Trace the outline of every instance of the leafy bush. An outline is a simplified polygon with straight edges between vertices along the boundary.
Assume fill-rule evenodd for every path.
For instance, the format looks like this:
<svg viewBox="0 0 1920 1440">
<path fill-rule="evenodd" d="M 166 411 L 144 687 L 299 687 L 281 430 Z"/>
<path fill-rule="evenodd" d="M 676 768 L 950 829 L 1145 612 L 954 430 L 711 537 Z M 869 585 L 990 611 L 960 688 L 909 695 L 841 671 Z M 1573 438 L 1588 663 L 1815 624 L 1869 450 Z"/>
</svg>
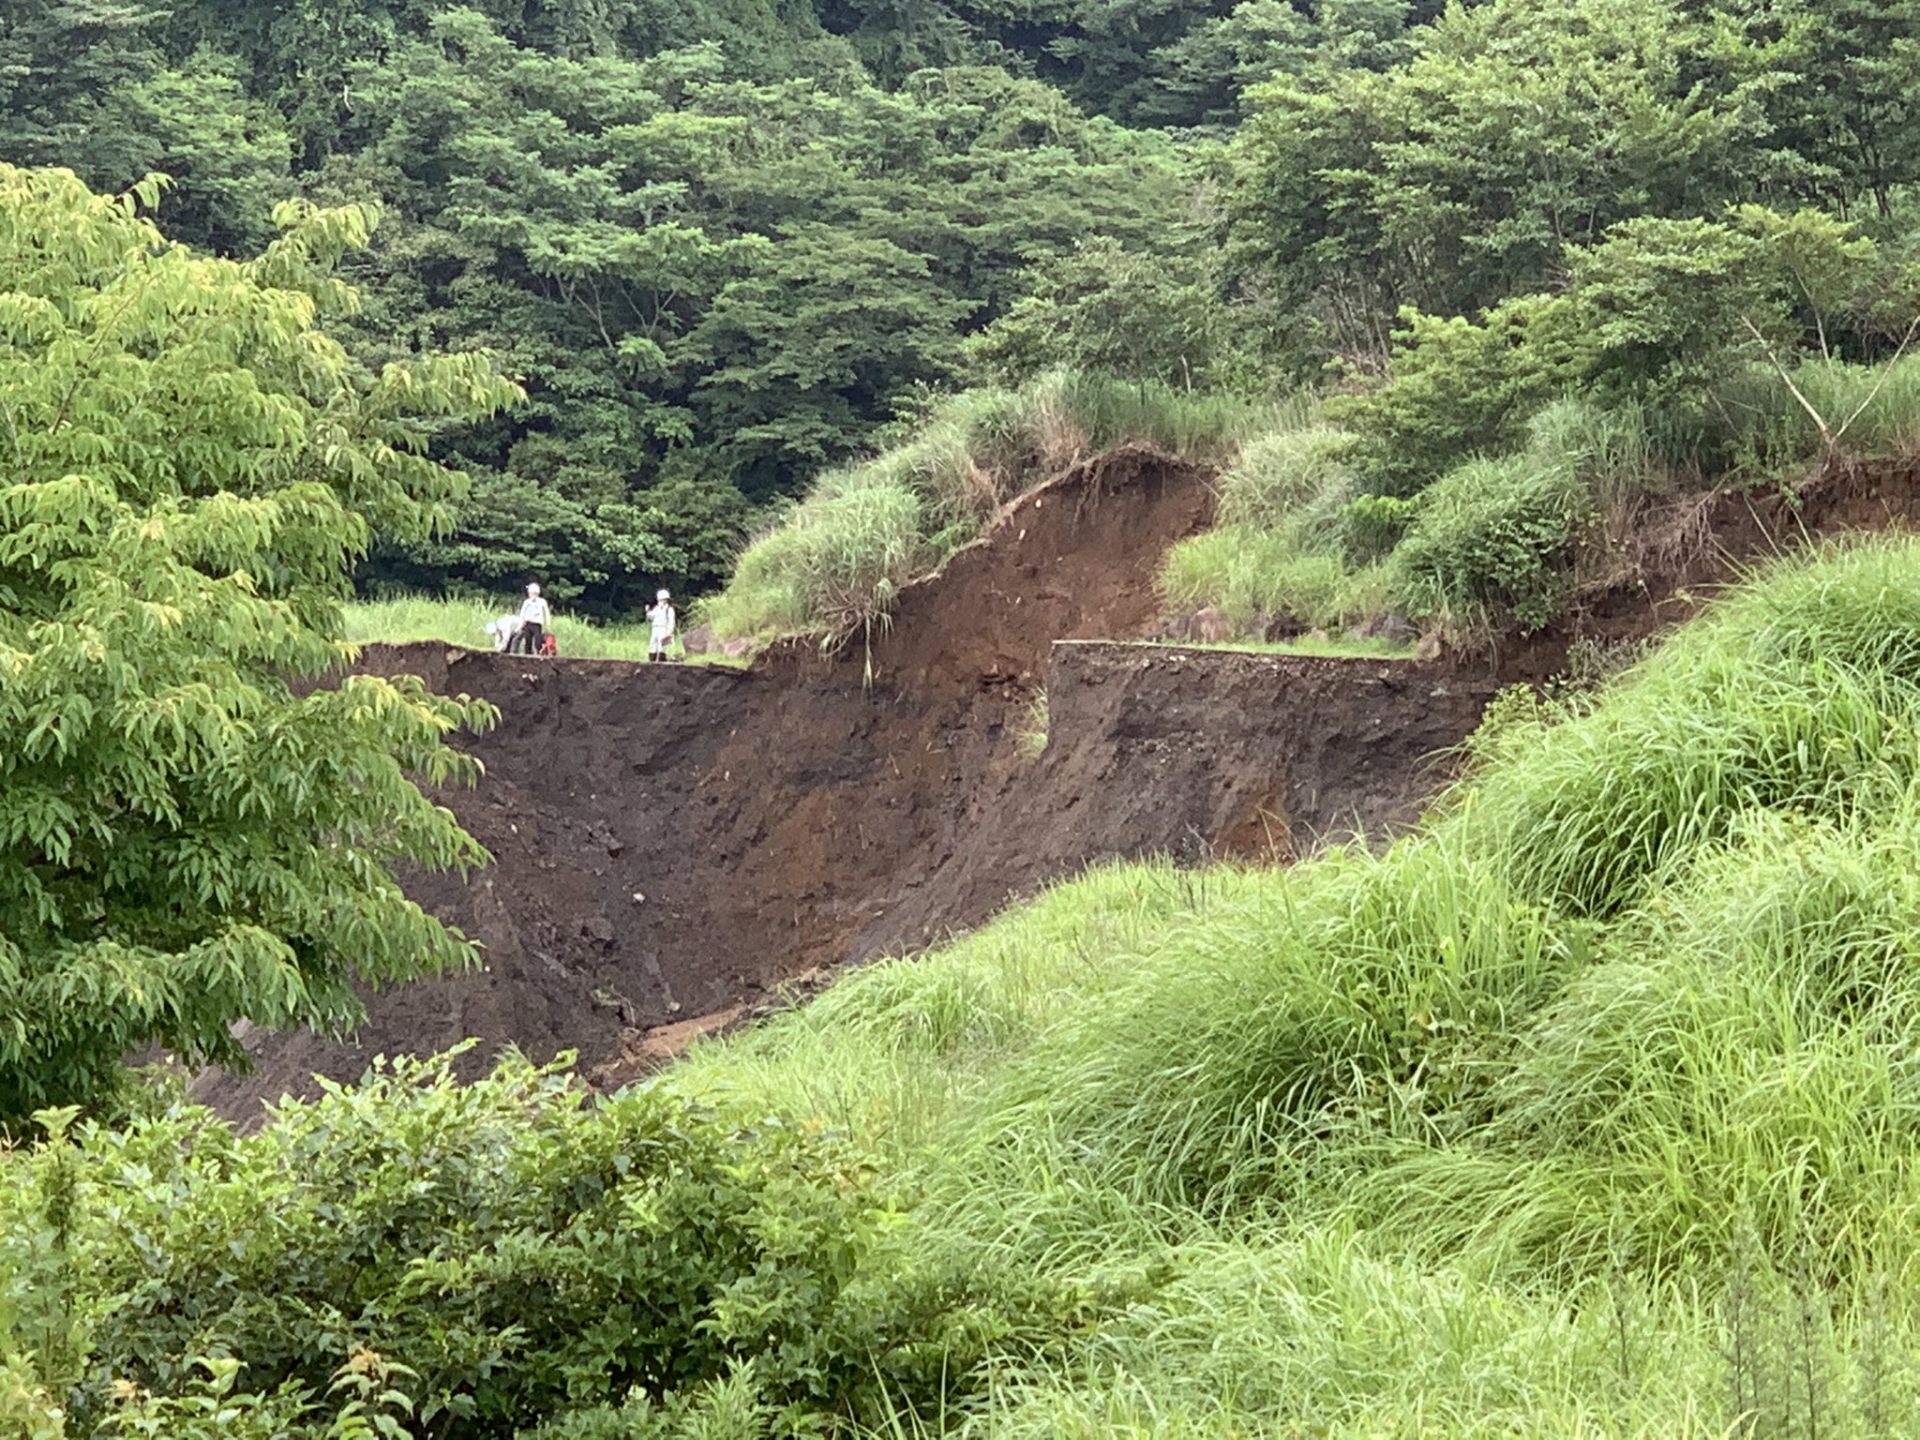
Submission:
<svg viewBox="0 0 1920 1440">
<path fill-rule="evenodd" d="M 1505 459 L 1472 461 L 1455 469 L 1421 495 L 1415 519 L 1392 557 L 1400 593 L 1409 613 L 1467 625 L 1492 614 L 1510 615 L 1527 628 L 1539 628 L 1555 616 L 1572 583 L 1570 552 L 1577 528 L 1587 511 L 1587 497 L 1575 471 L 1528 451 Z"/>
<path fill-rule="evenodd" d="M 6 394 L 7 463 L 0 503 L 0 720 L 11 740 L 0 752 L 0 1102 L 0 1127 L 50 1103 L 103 1100 L 117 1087 L 123 1056 L 160 1044 L 188 1059 L 242 1062 L 232 1022 L 343 1029 L 361 1014 L 355 983 L 385 984 L 471 962 L 471 948 L 401 894 L 390 867 L 456 868 L 480 861 L 481 851 L 413 782 L 455 783 L 474 769 L 443 742 L 454 727 L 487 723 L 488 707 L 429 696 L 418 682 L 357 677 L 296 697 L 290 682 L 312 682 L 338 667 L 347 570 L 375 527 L 421 534 L 459 491 L 458 479 L 423 453 L 436 424 L 484 416 L 515 396 L 481 357 L 426 357 L 367 376 L 316 325 L 317 312 L 353 303 L 332 265 L 369 235 L 365 213 L 283 207 L 280 238 L 252 262 L 204 259 L 166 243 L 132 198 L 97 198 L 66 173 L 0 168 L 0 390 Z"/>
<path fill-rule="evenodd" d="M 1578 323 L 1569 308 L 1557 298 L 1529 296 L 1496 307 L 1480 322 L 1406 312 L 1396 333 L 1391 376 L 1370 390 L 1329 398 L 1323 409 L 1329 421 L 1354 432 L 1348 456 L 1364 490 L 1402 497 L 1416 493 L 1474 454 L 1497 454 L 1521 443 L 1531 414 L 1577 379 L 1586 365 Z"/>
<path fill-rule="evenodd" d="M 1031 278 L 1033 290 L 963 345 L 970 365 L 1000 384 L 1020 384 L 1045 371 L 1062 367 L 1172 386 L 1209 388 L 1234 376 L 1238 315 L 1220 299 L 1205 258 L 1128 249 L 1107 237 L 1090 237 L 1077 248 L 1038 266 Z"/>
<path fill-rule="evenodd" d="M 1355 497 L 1342 507 L 1339 517 L 1339 533 L 1343 554 L 1366 563 L 1383 559 L 1398 545 L 1418 513 L 1417 502 L 1399 497 L 1379 495 L 1362 495 Z"/>
<path fill-rule="evenodd" d="M 238 1138 L 206 1111 L 176 1110 L 116 1133 L 93 1129 L 7 1160 L 0 1196 L 0 1236 L 46 1237 L 32 1280 L 39 1310 L 0 1305 L 0 1355 L 26 1352 L 42 1386 L 72 1389 L 77 1420 L 105 1424 L 131 1391 L 190 1404 L 211 1364 L 236 1393 L 293 1398 L 318 1412 L 301 1433 L 321 1433 L 355 1396 L 340 1378 L 375 1367 L 419 1432 L 500 1435 L 580 1411 L 554 1433 L 592 1433 L 594 1407 L 714 1407 L 730 1387 L 790 1428 L 879 1402 L 932 1406 L 966 1389 L 985 1354 L 1051 1314 L 1044 1300 L 1022 1319 L 986 1300 L 984 1270 L 948 1271 L 914 1256 L 903 1188 L 880 1180 L 857 1150 L 830 1135 L 757 1112 L 750 1120 L 649 1087 L 589 1106 L 563 1069 L 510 1060 L 478 1085 L 456 1085 L 444 1061 L 402 1063 L 313 1103 L 288 1103 L 260 1134 Z"/>
</svg>

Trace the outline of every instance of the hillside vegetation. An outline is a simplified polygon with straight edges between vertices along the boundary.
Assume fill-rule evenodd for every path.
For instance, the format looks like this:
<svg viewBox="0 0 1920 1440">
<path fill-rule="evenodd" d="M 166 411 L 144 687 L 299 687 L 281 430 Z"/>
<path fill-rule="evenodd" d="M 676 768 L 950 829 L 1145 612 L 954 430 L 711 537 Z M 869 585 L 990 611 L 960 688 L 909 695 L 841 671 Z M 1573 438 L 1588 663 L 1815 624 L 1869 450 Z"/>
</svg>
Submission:
<svg viewBox="0 0 1920 1440">
<path fill-rule="evenodd" d="M 289 197 L 380 212 L 372 247 L 347 262 L 365 303 L 332 329 L 368 365 L 435 350 L 486 351 L 527 393 L 509 413 L 443 425 L 434 453 L 475 481 L 445 527 L 425 537 L 384 528 L 357 573 L 370 589 L 517 591 L 527 578 L 594 618 L 632 617 L 662 582 L 686 597 L 718 588 L 740 543 L 822 476 L 892 447 L 957 392 L 1018 390 L 1053 370 L 1256 400 L 1325 386 L 1378 398 L 1337 420 L 1357 436 L 1361 494 L 1407 497 L 1461 462 L 1518 446 L 1532 412 L 1562 395 L 1651 406 L 1682 467 L 1737 460 L 1695 430 L 1737 419 L 1741 375 L 1765 389 L 1769 359 L 1878 365 L 1895 353 L 1914 311 L 1912 186 L 1920 173 L 1920 18 L 1901 0 L 1337 0 L 780 0 L 256 0 L 11 0 L 0 17 L 0 161 L 72 167 L 94 189 L 119 192 L 153 171 L 173 177 L 154 205 L 169 236 L 219 255 L 248 255 L 272 235 L 272 204 Z M 1881 248 L 1873 275 L 1835 257 L 1869 241 Z M 1789 398 L 1768 423 L 1798 424 Z"/>
<path fill-rule="evenodd" d="M 1577 260 L 1579 283 L 1474 323 L 1409 320 L 1384 382 L 1258 405 L 1057 371 L 1015 396 L 977 391 L 953 403 L 912 441 L 861 466 L 823 476 L 781 522 L 747 547 L 728 586 L 703 612 L 723 635 L 816 632 L 833 642 L 886 614 L 899 587 L 978 534 L 1007 499 L 1103 446 L 1139 441 L 1219 469 L 1217 527 L 1170 552 L 1157 581 L 1170 619 L 1210 607 L 1243 639 L 1348 628 L 1393 614 L 1447 629 L 1538 628 L 1558 617 L 1585 577 L 1618 569 L 1617 545 L 1646 501 L 1722 486 L 1796 486 L 1832 462 L 1920 451 L 1920 354 L 1911 353 L 1912 327 L 1875 361 L 1807 353 L 1843 321 L 1803 307 L 1804 269 L 1816 268 L 1846 306 L 1881 304 L 1887 287 L 1916 287 L 1918 270 L 1836 220 L 1747 209 L 1721 223 L 1631 224 Z M 1662 335 L 1682 294 L 1717 317 L 1715 328 Z"/>
<path fill-rule="evenodd" d="M 482 849 L 426 791 L 478 776 L 448 737 L 497 717 L 407 678 L 335 677 L 358 635 L 467 634 L 478 600 L 536 578 L 607 652 L 661 583 L 730 635 L 851 637 L 883 623 L 900 588 L 982 533 L 1018 491 L 1131 443 L 1212 468 L 1221 523 L 1167 555 L 1158 582 L 1170 615 L 1210 606 L 1243 638 L 1401 618 L 1427 629 L 1535 629 L 1563 615 L 1649 501 L 1728 485 L 1779 489 L 1920 443 L 1920 9 L 1907 0 L 225 0 L 221 0 L 5 0 L 0 18 L 0 1433 L 38 1440 L 738 1440 L 1105 1436 L 1515 1436 L 1864 1440 L 1920 1430 L 1920 544 L 1889 536 L 1759 575 L 1601 691 L 1497 703 L 1459 781 L 1414 834 L 1273 869 L 1145 864 L 1101 868 L 926 956 L 884 963 L 615 1097 L 513 1055 L 471 1087 L 445 1061 L 396 1061 L 244 1134 L 129 1062 L 244 1063 L 250 1030 L 351 1028 L 370 989 L 473 966 L 477 947 L 408 898 L 399 877 L 484 865 Z M 428 597 L 349 614 L 353 594 Z"/>
<path fill-rule="evenodd" d="M 47 1434 L 60 1396 L 79 1425 L 179 1435 L 217 1408 L 226 1434 L 399 1432 L 576 1436 L 866 1434 L 1898 1436 L 1920 1422 L 1920 1146 L 1912 1053 L 1920 906 L 1910 864 L 1920 826 L 1920 545 L 1887 540 L 1778 569 L 1718 605 L 1604 693 L 1553 705 L 1516 694 L 1475 740 L 1473 770 L 1418 831 L 1382 853 L 1338 850 L 1284 871 L 1118 865 L 1065 885 L 945 951 L 854 973 L 822 998 L 602 1104 L 517 1061 L 465 1091 L 429 1064 L 299 1107 L 247 1139 L 192 1109 L 69 1129 L 5 1166 L 5 1329 L 11 1415 Z"/>
</svg>

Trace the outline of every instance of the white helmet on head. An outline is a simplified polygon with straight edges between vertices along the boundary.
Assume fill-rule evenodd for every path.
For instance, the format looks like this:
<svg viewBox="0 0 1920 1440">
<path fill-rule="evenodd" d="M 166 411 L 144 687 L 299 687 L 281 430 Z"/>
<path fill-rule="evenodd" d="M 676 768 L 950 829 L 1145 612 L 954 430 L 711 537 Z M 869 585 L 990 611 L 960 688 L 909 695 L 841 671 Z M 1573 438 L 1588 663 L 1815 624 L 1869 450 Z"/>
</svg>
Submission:
<svg viewBox="0 0 1920 1440">
<path fill-rule="evenodd" d="M 526 588 L 526 592 L 529 596 L 536 597 L 540 595 L 540 587 L 538 583 L 529 583 Z"/>
<path fill-rule="evenodd" d="M 663 588 L 657 592 L 657 600 L 661 601 L 665 601 L 670 598 L 669 591 Z"/>
</svg>

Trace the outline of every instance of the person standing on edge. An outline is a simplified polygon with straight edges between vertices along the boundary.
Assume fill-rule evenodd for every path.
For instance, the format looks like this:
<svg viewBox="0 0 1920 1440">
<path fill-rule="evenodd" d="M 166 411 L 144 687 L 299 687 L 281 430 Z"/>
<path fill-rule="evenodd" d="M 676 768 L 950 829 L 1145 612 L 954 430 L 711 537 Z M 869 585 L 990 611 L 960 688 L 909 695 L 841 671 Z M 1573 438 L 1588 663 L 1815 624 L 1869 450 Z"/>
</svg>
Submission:
<svg viewBox="0 0 1920 1440">
<path fill-rule="evenodd" d="M 674 609 L 671 605 L 669 590 L 662 589 L 657 592 L 656 604 L 648 608 L 646 612 L 651 622 L 649 661 L 666 661 L 668 646 L 675 634 L 677 617 Z"/>
<path fill-rule="evenodd" d="M 512 642 L 514 648 L 521 654 L 539 655 L 545 631 L 551 622 L 550 609 L 547 602 L 542 598 L 538 583 L 530 583 L 526 588 L 526 597 L 519 611 L 520 627 Z"/>
</svg>

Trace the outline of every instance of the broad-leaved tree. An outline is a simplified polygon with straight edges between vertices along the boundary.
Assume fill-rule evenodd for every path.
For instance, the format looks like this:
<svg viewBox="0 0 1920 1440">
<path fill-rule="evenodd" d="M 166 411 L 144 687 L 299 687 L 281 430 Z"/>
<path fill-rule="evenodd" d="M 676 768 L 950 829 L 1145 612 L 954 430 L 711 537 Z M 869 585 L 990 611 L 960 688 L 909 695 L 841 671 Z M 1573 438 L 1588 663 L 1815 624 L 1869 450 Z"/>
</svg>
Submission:
<svg viewBox="0 0 1920 1440">
<path fill-rule="evenodd" d="M 467 963 L 471 947 L 403 896 L 391 866 L 459 867 L 484 858 L 477 846 L 411 779 L 451 782 L 472 769 L 444 740 L 458 725 L 484 722 L 484 706 L 429 697 L 419 682 L 358 677 L 317 685 L 347 657 L 339 612 L 349 567 L 374 531 L 418 532 L 457 494 L 457 477 L 424 457 L 432 425 L 488 414 L 513 396 L 480 355 L 430 358 L 365 375 L 316 324 L 321 313 L 353 298 L 327 271 L 369 228 L 365 212 L 283 208 L 280 237 L 252 262 L 208 259 L 168 242 L 140 212 L 158 193 L 104 199 L 66 172 L 0 167 L 0 734 L 0 1125 L 38 1107 L 102 1097 L 128 1055 L 161 1044 L 194 1061 L 234 1059 L 233 1022 L 344 1028 L 359 1014 L 355 983 L 389 983 Z"/>
</svg>

